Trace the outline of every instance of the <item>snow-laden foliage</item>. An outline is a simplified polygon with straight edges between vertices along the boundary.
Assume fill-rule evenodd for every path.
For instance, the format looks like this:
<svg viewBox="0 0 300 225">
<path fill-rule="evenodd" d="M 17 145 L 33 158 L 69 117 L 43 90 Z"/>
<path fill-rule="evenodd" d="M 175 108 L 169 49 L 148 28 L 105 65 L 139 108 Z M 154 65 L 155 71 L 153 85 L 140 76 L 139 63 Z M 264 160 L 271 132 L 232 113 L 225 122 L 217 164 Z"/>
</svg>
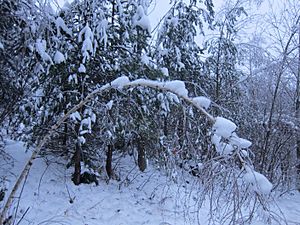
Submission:
<svg viewBox="0 0 300 225">
<path fill-rule="evenodd" d="M 245 221 L 237 206 L 243 207 L 254 199 L 261 202 L 269 196 L 271 190 L 275 189 L 285 182 L 291 186 L 295 180 L 293 168 L 296 164 L 295 139 L 299 126 L 294 114 L 294 79 L 296 72 L 294 48 L 289 45 L 282 60 L 275 62 L 251 43 L 245 47 L 237 44 L 238 22 L 245 14 L 244 1 L 238 1 L 236 5 L 230 6 L 215 18 L 211 0 L 171 1 L 173 5 L 157 26 L 151 27 L 150 20 L 153 3 L 148 0 L 137 0 L 71 1 L 55 11 L 47 3 L 2 0 L 0 6 L 0 61 L 0 121 L 6 133 L 27 142 L 27 146 L 36 146 L 59 119 L 68 116 L 42 150 L 41 155 L 53 155 L 60 160 L 64 158 L 66 166 L 74 168 L 73 183 L 80 184 L 83 180 L 84 168 L 88 167 L 96 174 L 99 168 L 105 167 L 107 178 L 118 180 L 123 173 L 116 174 L 114 156 L 118 154 L 132 156 L 141 171 L 147 171 L 147 166 L 152 163 L 168 174 L 176 182 L 183 172 L 197 177 L 204 196 L 216 196 L 211 201 L 214 218 L 230 217 L 233 224 L 241 224 Z M 236 204 L 232 207 L 220 207 L 218 198 L 227 198 Z M 70 115 L 66 114 L 86 98 L 90 98 Z M 205 34 L 210 28 L 216 35 L 206 39 Z M 296 43 L 296 31 L 291 32 L 291 43 Z M 246 76 L 248 67 L 251 72 Z M 282 99 L 290 99 L 288 103 Z"/>
</svg>

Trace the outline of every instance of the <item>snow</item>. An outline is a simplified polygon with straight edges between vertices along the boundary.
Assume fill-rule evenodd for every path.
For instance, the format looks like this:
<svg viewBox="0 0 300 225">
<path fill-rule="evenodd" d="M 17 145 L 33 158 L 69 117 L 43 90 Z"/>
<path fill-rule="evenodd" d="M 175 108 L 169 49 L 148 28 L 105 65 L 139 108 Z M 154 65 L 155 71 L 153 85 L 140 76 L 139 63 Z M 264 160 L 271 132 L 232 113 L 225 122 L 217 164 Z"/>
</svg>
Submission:
<svg viewBox="0 0 300 225">
<path fill-rule="evenodd" d="M 35 66 L 34 71 L 35 73 L 39 74 L 45 72 L 44 68 L 41 64 L 41 63 L 38 62 Z"/>
<path fill-rule="evenodd" d="M 168 99 L 172 102 L 174 102 L 178 104 L 180 103 L 179 99 L 178 99 L 177 95 L 176 95 L 172 93 L 168 93 L 167 95 Z"/>
<path fill-rule="evenodd" d="M 78 139 L 81 144 L 85 144 L 86 143 L 86 139 L 82 136 L 79 136 Z"/>
<path fill-rule="evenodd" d="M 188 97 L 188 91 L 185 86 L 185 83 L 182 81 L 178 80 L 162 82 L 157 81 L 153 80 L 142 79 L 138 79 L 131 82 L 130 81 L 130 85 L 140 85 L 145 86 L 158 87 L 172 92 L 182 97 Z"/>
<path fill-rule="evenodd" d="M 136 23 L 136 25 L 141 27 L 143 29 L 148 31 L 148 33 L 151 33 L 151 26 L 150 21 L 148 17 L 149 16 L 143 15 Z"/>
<path fill-rule="evenodd" d="M 63 94 L 61 93 L 59 93 L 58 96 L 59 101 L 62 102 L 63 98 Z"/>
<path fill-rule="evenodd" d="M 120 175 L 121 181 L 112 180 L 108 182 L 101 173 L 102 168 L 99 167 L 99 185 L 92 184 L 88 185 L 84 184 L 75 187 L 71 180 L 72 169 L 66 169 L 62 160 L 51 156 L 46 160 L 38 157 L 34 162 L 23 190 L 17 215 L 17 221 L 24 215 L 20 225 L 55 224 L 65 224 L 80 225 L 84 224 L 95 225 L 109 225 L 113 224 L 124 225 L 130 224 L 159 225 L 188 225 L 199 224 L 208 225 L 210 209 L 209 204 L 209 199 L 202 204 L 198 205 L 198 199 L 201 194 L 200 184 L 192 177 L 188 175 L 183 175 L 183 180 L 179 179 L 179 173 L 173 171 L 175 182 L 150 164 L 146 172 L 142 173 L 137 170 L 133 158 L 125 157 L 115 159 L 121 167 L 116 168 L 116 172 Z M 6 189 L 11 190 L 17 176 L 23 168 L 30 155 L 30 153 L 21 142 L 6 140 L 6 150 L 13 158 L 13 163 L 3 164 L 0 168 L 0 177 L 6 176 Z M 300 220 L 300 194 L 296 192 L 279 197 L 275 196 L 269 203 L 275 213 L 280 214 L 277 204 L 286 217 L 288 225 L 298 224 Z M 245 173 L 244 179 L 262 193 L 268 194 L 271 188 L 265 177 L 258 173 Z M 218 202 L 219 207 L 228 206 L 229 202 L 225 199 Z M 255 219 L 250 225 L 267 224 Z M 257 180 L 260 184 L 259 189 L 255 185 Z M 3 208 L 4 201 L 1 201 L 0 208 Z M 206 168 L 200 163 L 198 168 Z M 6 192 L 5 201 L 9 193 Z M 89 170 L 87 167 L 82 170 Z"/>
<path fill-rule="evenodd" d="M 104 48 L 106 48 L 108 39 L 107 33 L 108 25 L 108 21 L 106 19 L 102 19 L 97 28 L 98 35 L 100 40 L 100 44 L 102 41 L 104 44 Z"/>
<path fill-rule="evenodd" d="M 229 120 L 222 117 L 217 117 L 215 122 L 213 126 L 213 127 L 214 134 L 225 138 L 229 138 L 236 129 L 237 127 L 233 122 Z"/>
<path fill-rule="evenodd" d="M 210 99 L 207 98 L 203 96 L 198 96 L 200 97 L 194 97 L 192 100 L 194 104 L 198 105 L 198 106 L 203 108 L 207 110 L 209 107 L 211 103 Z"/>
<path fill-rule="evenodd" d="M 157 96 L 158 100 L 160 100 L 161 103 L 160 106 L 163 110 L 161 113 L 164 115 L 167 115 L 167 112 L 170 112 L 169 102 L 167 101 L 166 97 L 163 93 L 159 93 Z"/>
<path fill-rule="evenodd" d="M 223 154 L 227 155 L 225 154 L 230 154 L 234 149 L 234 148 L 231 144 L 222 142 L 219 142 L 221 143 L 217 146 L 216 150 L 220 153 Z"/>
<path fill-rule="evenodd" d="M 95 50 L 93 47 L 93 41 L 95 44 L 96 40 L 94 40 L 94 35 L 88 23 L 87 23 L 85 27 L 79 32 L 78 37 L 78 41 L 79 43 L 83 42 L 81 51 L 83 56 L 82 64 L 83 63 L 90 59 L 90 54 L 94 55 L 95 51 Z"/>
<path fill-rule="evenodd" d="M 81 73 L 86 73 L 86 67 L 82 64 L 81 63 L 78 69 L 78 72 Z"/>
<path fill-rule="evenodd" d="M 4 46 L 2 42 L 0 40 L 0 49 L 4 50 Z"/>
<path fill-rule="evenodd" d="M 180 95 L 178 96 L 188 97 L 188 91 L 185 86 L 185 83 L 183 81 L 177 80 L 173 80 L 175 81 L 169 81 L 165 82 L 164 87 L 168 89 L 174 93 Z"/>
<path fill-rule="evenodd" d="M 238 137 L 236 133 L 234 132 L 230 138 L 230 142 L 231 144 L 236 146 L 240 148 L 249 148 L 252 144 L 253 143 L 248 140 Z"/>
<path fill-rule="evenodd" d="M 106 105 L 107 109 L 110 110 L 112 109 L 113 104 L 113 100 L 110 100 Z"/>
<path fill-rule="evenodd" d="M 71 119 L 75 121 L 77 121 L 75 120 L 81 121 L 81 116 L 79 112 L 77 111 L 73 113 L 70 115 L 70 117 Z"/>
<path fill-rule="evenodd" d="M 122 89 L 124 85 L 126 85 L 130 83 L 129 78 L 126 76 L 120 76 L 122 77 L 117 78 L 111 82 L 111 85 L 113 88 Z"/>
<path fill-rule="evenodd" d="M 66 25 L 64 21 L 61 17 L 58 17 L 55 22 L 57 28 L 57 32 L 59 36 L 60 34 L 60 29 L 62 30 L 70 36 L 72 36 L 72 32 Z"/>
<path fill-rule="evenodd" d="M 141 78 L 142 79 L 138 79 L 130 82 L 131 85 L 135 85 L 137 86 L 139 85 L 144 86 L 148 86 L 157 87 L 155 86 L 159 87 L 158 86 L 162 87 L 163 83 L 158 81 L 153 80 L 149 80 Z"/>
<path fill-rule="evenodd" d="M 249 157 L 249 154 L 247 150 L 242 149 L 240 152 L 241 156 L 244 157 Z"/>
<path fill-rule="evenodd" d="M 273 187 L 272 183 L 263 175 L 255 171 L 250 168 L 246 168 L 246 172 L 243 177 L 246 183 L 250 185 L 253 190 L 261 194 L 266 194 L 264 195 L 270 194 L 271 191 Z"/>
<path fill-rule="evenodd" d="M 145 13 L 143 6 L 139 5 L 137 9 L 137 11 L 133 18 L 133 24 L 136 26 L 138 26 L 147 31 L 149 32 L 147 33 L 151 33 L 151 24 L 149 18 Z"/>
<path fill-rule="evenodd" d="M 97 118 L 95 113 L 92 113 L 91 118 L 91 120 L 94 124 L 96 122 L 96 118 Z"/>
<path fill-rule="evenodd" d="M 71 8 L 71 6 L 68 0 L 64 0 L 64 3 L 61 10 L 66 12 L 70 10 Z"/>
<path fill-rule="evenodd" d="M 71 74 L 68 78 L 68 82 L 70 83 L 74 82 L 76 85 L 78 83 L 77 74 Z"/>
<path fill-rule="evenodd" d="M 213 134 L 211 138 L 212 142 L 215 146 L 217 152 L 221 154 L 229 154 L 233 152 L 236 148 L 246 148 L 250 146 L 251 142 L 245 139 L 239 138 L 234 131 L 236 130 L 237 126 L 231 121 L 222 117 L 217 117 L 215 122 L 212 128 L 213 132 Z M 227 142 L 221 141 L 222 138 L 226 138 Z"/>
<path fill-rule="evenodd" d="M 164 76 L 168 77 L 169 75 L 168 69 L 165 67 L 164 67 L 160 69 Z"/>
<path fill-rule="evenodd" d="M 178 17 L 173 17 L 170 19 L 170 23 L 175 27 L 178 25 L 179 19 Z"/>
<path fill-rule="evenodd" d="M 87 118 L 86 118 L 81 121 L 80 130 L 80 135 L 83 135 L 87 133 L 91 133 L 92 123 L 91 118 L 89 117 Z"/>
<path fill-rule="evenodd" d="M 51 57 L 46 53 L 46 41 L 41 39 L 37 39 L 36 42 L 35 47 L 36 45 L 36 49 L 39 55 L 41 56 L 42 60 L 51 64 L 53 64 Z"/>
<path fill-rule="evenodd" d="M 182 62 L 178 62 L 179 67 L 178 68 L 179 72 L 180 70 L 185 68 L 185 66 Z"/>
<path fill-rule="evenodd" d="M 184 188 L 176 185 L 174 186 L 167 184 L 168 180 L 161 172 L 153 168 L 143 173 L 138 171 L 132 158 L 122 158 L 121 164 L 127 167 L 127 170 L 120 174 L 123 179 L 119 182 L 112 180 L 109 183 L 101 178 L 99 187 L 94 184 L 75 186 L 71 180 L 72 169 L 68 170 L 59 163 L 52 163 L 47 165 L 47 161 L 40 159 L 36 159 L 27 180 L 20 203 L 19 210 L 24 213 L 29 206 L 29 210 L 21 224 L 25 225 L 50 224 L 67 224 L 78 225 L 87 224 L 91 225 L 132 224 L 159 225 L 169 225 L 167 224 L 181 225 L 185 224 L 185 216 L 181 212 L 184 208 L 184 204 L 178 202 L 182 196 L 177 192 L 179 187 L 184 192 Z M 9 153 L 13 154 L 17 160 L 13 168 L 9 168 L 11 172 L 9 177 L 10 183 L 7 188 L 11 189 L 15 179 L 15 174 L 18 174 L 23 167 L 26 160 L 29 156 L 31 152 L 25 153 L 24 147 L 18 142 L 13 142 L 8 148 Z M 203 209 L 202 214 L 202 218 L 206 218 L 207 210 Z M 56 159 L 52 158 L 52 162 Z"/>
<path fill-rule="evenodd" d="M 211 139 L 213 144 L 214 144 L 217 152 L 221 154 L 226 155 L 232 153 L 233 150 L 234 152 L 234 147 L 229 143 L 222 142 L 221 140 L 221 136 L 219 136 L 215 134 L 214 134 Z"/>
<path fill-rule="evenodd" d="M 54 62 L 57 64 L 59 64 L 65 61 L 65 57 L 64 56 L 61 52 L 57 50 L 54 56 Z"/>
<path fill-rule="evenodd" d="M 146 54 L 143 54 L 141 57 L 141 62 L 146 65 L 149 65 L 150 60 L 150 56 L 149 58 Z"/>
</svg>

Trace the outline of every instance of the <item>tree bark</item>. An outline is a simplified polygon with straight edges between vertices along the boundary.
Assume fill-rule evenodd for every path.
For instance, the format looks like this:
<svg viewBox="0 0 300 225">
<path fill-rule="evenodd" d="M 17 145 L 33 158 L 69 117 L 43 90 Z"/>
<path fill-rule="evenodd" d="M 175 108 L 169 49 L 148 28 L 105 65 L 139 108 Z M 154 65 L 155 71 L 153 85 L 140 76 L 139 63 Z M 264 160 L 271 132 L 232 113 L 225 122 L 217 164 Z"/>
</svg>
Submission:
<svg viewBox="0 0 300 225">
<path fill-rule="evenodd" d="M 68 143 L 67 145 L 68 141 L 68 125 L 66 122 L 64 125 L 64 131 L 62 143 L 64 147 L 65 154 L 67 155 L 69 153 L 68 148 Z M 66 114 L 66 111 L 65 112 Z"/>
<path fill-rule="evenodd" d="M 140 171 L 144 172 L 147 167 L 147 163 L 145 151 L 145 145 L 143 139 L 139 137 L 137 142 L 138 154 L 138 166 L 140 170 Z"/>
<path fill-rule="evenodd" d="M 73 181 L 75 185 L 79 185 L 81 182 L 81 155 L 82 153 L 81 148 L 81 144 L 78 139 L 78 141 L 76 143 L 76 148 L 74 158 L 74 168 Z"/>
<path fill-rule="evenodd" d="M 113 175 L 112 162 L 112 152 L 113 150 L 112 145 L 108 145 L 108 147 L 106 155 L 106 171 L 109 179 L 111 179 Z"/>
</svg>

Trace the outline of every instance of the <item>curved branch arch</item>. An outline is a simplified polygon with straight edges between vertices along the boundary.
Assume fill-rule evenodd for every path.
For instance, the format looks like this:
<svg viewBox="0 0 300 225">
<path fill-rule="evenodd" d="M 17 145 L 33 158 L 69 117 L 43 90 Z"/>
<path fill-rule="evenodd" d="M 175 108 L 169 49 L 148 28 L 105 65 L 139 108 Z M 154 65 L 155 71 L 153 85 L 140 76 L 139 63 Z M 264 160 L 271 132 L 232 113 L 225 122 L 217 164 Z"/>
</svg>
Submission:
<svg viewBox="0 0 300 225">
<path fill-rule="evenodd" d="M 75 112 L 90 101 L 96 96 L 102 93 L 111 89 L 125 89 L 137 87 L 147 87 L 153 89 L 170 92 L 192 105 L 196 108 L 208 118 L 212 124 L 216 123 L 217 119 L 210 114 L 191 97 L 188 96 L 188 92 L 185 88 L 184 82 L 179 80 L 162 82 L 153 80 L 139 79 L 131 81 L 126 77 L 122 76 L 109 83 L 106 84 L 90 93 L 81 101 L 71 109 L 61 118 L 52 126 L 47 135 L 44 136 L 44 137 L 33 151 L 31 156 L 24 168 L 20 174 L 13 188 L 10 193 L 2 211 L 0 217 L 0 225 L 4 222 L 7 212 L 11 206 L 15 195 L 21 183 L 29 172 L 34 160 L 40 152 L 42 148 L 53 135 L 54 133 L 60 126 L 63 123 Z M 240 157 L 239 157 L 243 164 L 244 160 Z"/>
</svg>

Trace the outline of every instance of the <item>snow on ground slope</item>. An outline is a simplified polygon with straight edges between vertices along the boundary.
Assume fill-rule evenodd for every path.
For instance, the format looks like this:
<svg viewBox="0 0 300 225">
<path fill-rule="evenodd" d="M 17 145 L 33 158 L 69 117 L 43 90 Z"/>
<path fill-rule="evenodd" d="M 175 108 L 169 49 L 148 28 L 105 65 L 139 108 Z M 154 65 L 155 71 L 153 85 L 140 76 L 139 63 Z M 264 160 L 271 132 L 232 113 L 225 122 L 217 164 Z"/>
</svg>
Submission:
<svg viewBox="0 0 300 225">
<path fill-rule="evenodd" d="M 109 225 L 154 224 L 161 225 L 176 224 L 180 225 L 188 223 L 187 218 L 181 213 L 182 209 L 177 205 L 179 193 L 178 185 L 169 185 L 170 180 L 159 171 L 154 169 L 144 173 L 139 172 L 133 162 L 126 160 L 128 164 L 131 164 L 132 169 L 125 173 L 123 181 L 111 181 L 107 184 L 103 179 L 97 187 L 95 184 L 89 185 L 83 184 L 79 186 L 75 186 L 70 179 L 72 170 L 66 170 L 64 166 L 56 163 L 51 163 L 51 159 L 47 162 L 42 159 L 36 159 L 31 170 L 22 194 L 18 211 L 18 216 L 25 215 L 20 224 L 42 224 L 103 225 Z M 14 142 L 10 141 L 7 147 L 6 151 L 14 157 L 14 164 L 1 169 L 0 176 L 6 175 L 9 181 L 8 189 L 12 189 L 11 188 L 29 156 L 31 152 L 24 154 L 25 149 L 20 142 Z M 72 198 L 73 203 L 69 203 Z M 204 215 L 208 213 L 204 210 Z M 1 202 L 0 207 L 4 206 Z M 128 179 L 124 178 L 128 175 Z"/>
<path fill-rule="evenodd" d="M 73 170 L 67 170 L 64 166 L 53 159 L 37 159 L 34 163 L 29 176 L 24 187 L 18 210 L 18 219 L 24 215 L 19 224 L 29 225 L 46 224 L 95 225 L 166 225 L 201 224 L 207 224 L 209 207 L 204 206 L 200 208 L 195 202 L 196 197 L 191 190 L 196 187 L 191 186 L 194 182 L 179 182 L 175 183 L 164 175 L 162 172 L 152 167 L 142 174 L 135 166 L 133 160 L 127 157 L 123 159 L 124 168 L 122 168 L 121 181 L 111 181 L 107 184 L 104 179 L 100 181 L 98 186 L 94 185 L 85 185 L 75 186 L 69 178 Z M 7 188 L 10 190 L 17 176 L 23 167 L 26 161 L 29 157 L 31 153 L 24 153 L 25 149 L 20 142 L 9 141 L 6 150 L 14 159 L 14 165 L 8 164 L 2 165 L 0 169 L 0 177 L 6 176 L 7 184 Z M 289 224 L 300 224 L 300 194 L 295 194 L 292 196 L 286 195 L 277 201 L 285 215 Z M 0 204 L 1 209 L 3 206 L 3 200 Z"/>
</svg>

